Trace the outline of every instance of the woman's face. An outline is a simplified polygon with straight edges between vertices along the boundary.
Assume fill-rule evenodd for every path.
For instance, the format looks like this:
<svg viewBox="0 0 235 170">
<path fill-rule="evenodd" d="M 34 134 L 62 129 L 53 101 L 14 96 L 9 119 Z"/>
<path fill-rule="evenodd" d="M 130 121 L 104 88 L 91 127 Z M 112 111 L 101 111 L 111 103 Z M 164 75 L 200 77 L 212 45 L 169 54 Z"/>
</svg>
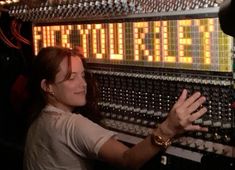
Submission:
<svg viewBox="0 0 235 170">
<path fill-rule="evenodd" d="M 72 73 L 69 79 L 68 80 L 64 80 L 66 75 L 67 75 L 68 69 L 68 58 L 66 58 L 61 62 L 60 66 L 60 70 L 57 74 L 55 79 L 55 83 L 51 85 L 53 92 L 54 99 L 51 104 L 52 104 L 62 109 L 71 111 L 74 107 L 78 106 L 82 106 L 86 104 L 86 95 L 87 85 L 85 79 L 84 67 L 80 58 L 76 56 L 72 56 L 71 59 L 71 67 Z"/>
</svg>

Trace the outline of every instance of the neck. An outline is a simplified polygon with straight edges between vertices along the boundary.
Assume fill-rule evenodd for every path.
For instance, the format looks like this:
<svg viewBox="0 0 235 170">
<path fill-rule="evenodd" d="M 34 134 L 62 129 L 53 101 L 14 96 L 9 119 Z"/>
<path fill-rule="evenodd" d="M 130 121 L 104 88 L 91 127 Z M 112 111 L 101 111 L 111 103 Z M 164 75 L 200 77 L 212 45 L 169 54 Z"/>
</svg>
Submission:
<svg viewBox="0 0 235 170">
<path fill-rule="evenodd" d="M 53 106 L 66 112 L 73 112 L 74 108 L 74 107 L 66 105 L 61 103 L 53 102 L 48 102 L 48 104 Z"/>
<path fill-rule="evenodd" d="M 66 112 L 73 112 L 73 111 L 75 107 L 68 105 L 64 103 L 59 100 L 54 96 L 48 96 L 48 102 L 47 102 L 48 104 L 53 106 Z"/>
</svg>

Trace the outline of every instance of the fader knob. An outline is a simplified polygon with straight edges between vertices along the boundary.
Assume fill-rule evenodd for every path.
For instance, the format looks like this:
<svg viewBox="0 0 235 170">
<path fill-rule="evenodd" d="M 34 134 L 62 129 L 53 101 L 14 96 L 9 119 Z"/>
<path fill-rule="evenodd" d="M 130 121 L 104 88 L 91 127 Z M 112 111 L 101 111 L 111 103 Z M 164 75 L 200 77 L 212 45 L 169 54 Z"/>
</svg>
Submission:
<svg viewBox="0 0 235 170">
<path fill-rule="evenodd" d="M 204 122 L 203 120 L 203 125 L 206 126 L 211 126 L 212 125 L 212 121 L 210 120 L 205 120 Z"/>
<path fill-rule="evenodd" d="M 214 143 L 213 150 L 215 153 L 219 154 L 223 154 L 223 145 L 222 144 Z"/>
<path fill-rule="evenodd" d="M 220 141 L 221 137 L 218 133 L 215 133 L 214 136 L 214 140 L 218 141 L 219 139 Z"/>
<path fill-rule="evenodd" d="M 204 147 L 207 151 L 212 152 L 213 150 L 213 143 L 209 141 L 207 141 L 204 143 Z"/>
<path fill-rule="evenodd" d="M 202 119 L 198 119 L 194 121 L 194 124 L 202 124 L 203 122 L 203 120 Z"/>
<path fill-rule="evenodd" d="M 198 138 L 195 142 L 196 147 L 200 150 L 202 150 L 206 147 L 204 147 L 204 143 L 203 140 L 199 139 Z"/>
<path fill-rule="evenodd" d="M 229 136 L 225 135 L 223 139 L 224 139 L 225 142 L 230 142 L 231 140 L 231 138 Z"/>
</svg>

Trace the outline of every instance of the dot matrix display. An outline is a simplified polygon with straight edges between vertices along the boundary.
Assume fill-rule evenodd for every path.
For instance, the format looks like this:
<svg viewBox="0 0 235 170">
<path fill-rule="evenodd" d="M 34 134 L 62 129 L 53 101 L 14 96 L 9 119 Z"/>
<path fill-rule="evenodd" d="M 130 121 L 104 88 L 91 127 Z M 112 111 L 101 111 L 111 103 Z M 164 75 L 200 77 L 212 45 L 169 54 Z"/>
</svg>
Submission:
<svg viewBox="0 0 235 170">
<path fill-rule="evenodd" d="M 170 20 L 135 22 L 89 24 L 58 25 L 52 26 L 33 26 L 35 54 L 37 54 L 41 47 L 53 46 L 57 45 L 72 48 L 79 45 L 83 48 L 84 54 L 88 62 L 132 65 L 158 67 L 172 68 L 213 71 L 230 72 L 232 71 L 231 48 L 232 50 L 232 38 L 224 34 L 221 30 L 219 25 L 218 18 L 206 18 L 202 19 Z"/>
</svg>

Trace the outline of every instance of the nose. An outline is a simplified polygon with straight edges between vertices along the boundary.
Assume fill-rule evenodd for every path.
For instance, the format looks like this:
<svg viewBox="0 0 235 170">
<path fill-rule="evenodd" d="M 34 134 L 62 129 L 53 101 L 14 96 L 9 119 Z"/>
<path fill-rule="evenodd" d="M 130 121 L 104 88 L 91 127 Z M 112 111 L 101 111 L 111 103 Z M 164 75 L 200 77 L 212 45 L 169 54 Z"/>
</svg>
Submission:
<svg viewBox="0 0 235 170">
<path fill-rule="evenodd" d="M 83 78 L 81 78 L 81 81 L 80 86 L 84 88 L 88 87 L 87 86 L 87 83 L 85 79 Z"/>
</svg>

